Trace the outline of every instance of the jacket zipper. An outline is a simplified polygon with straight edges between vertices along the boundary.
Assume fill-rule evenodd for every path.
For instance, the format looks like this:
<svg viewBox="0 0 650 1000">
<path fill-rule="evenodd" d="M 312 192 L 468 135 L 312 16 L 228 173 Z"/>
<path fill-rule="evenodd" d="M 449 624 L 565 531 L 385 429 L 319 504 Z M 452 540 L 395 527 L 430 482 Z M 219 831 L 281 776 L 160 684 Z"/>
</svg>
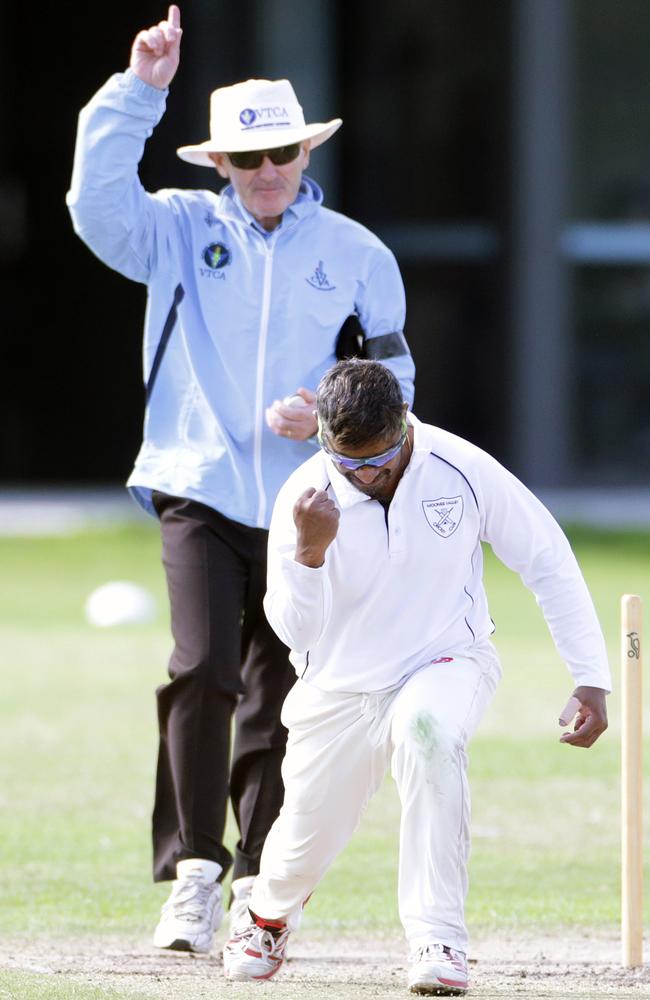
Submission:
<svg viewBox="0 0 650 1000">
<path fill-rule="evenodd" d="M 265 259 L 257 363 L 254 444 L 254 464 L 255 478 L 258 491 L 258 500 L 257 523 L 258 527 L 264 527 L 266 513 L 267 501 L 264 485 L 262 466 L 262 441 L 264 426 L 264 381 L 267 337 L 269 323 L 272 275 L 273 254 L 276 237 L 272 236 L 267 240 L 263 236 Z"/>
</svg>

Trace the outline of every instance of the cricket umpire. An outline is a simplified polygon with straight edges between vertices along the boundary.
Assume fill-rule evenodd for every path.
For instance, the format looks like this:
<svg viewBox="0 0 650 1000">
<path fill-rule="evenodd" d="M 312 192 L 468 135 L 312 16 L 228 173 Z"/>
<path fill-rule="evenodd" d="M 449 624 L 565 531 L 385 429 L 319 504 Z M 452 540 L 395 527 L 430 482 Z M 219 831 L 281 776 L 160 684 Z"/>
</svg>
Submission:
<svg viewBox="0 0 650 1000">
<path fill-rule="evenodd" d="M 285 802 L 264 846 L 260 874 L 253 885 L 249 928 L 232 937 L 224 949 L 225 975 L 234 980 L 269 978 L 281 964 L 288 934 L 299 923 L 302 906 L 357 826 L 366 803 L 391 767 L 401 801 L 398 901 L 400 916 L 411 951 L 410 988 L 415 993 L 463 994 L 467 987 L 467 934 L 464 917 L 469 845 L 469 797 L 466 749 L 500 679 L 500 663 L 490 637 L 494 629 L 482 580 L 482 542 L 489 543 L 500 560 L 519 575 L 537 598 L 557 648 L 572 674 L 578 706 L 574 731 L 561 737 L 564 743 L 590 747 L 607 726 L 605 697 L 611 683 L 603 637 L 589 593 L 566 537 L 543 505 L 493 457 L 457 436 L 421 422 L 408 410 L 397 378 L 378 362 L 357 359 L 340 362 L 323 377 L 317 395 L 321 450 L 292 475 L 278 496 L 271 524 L 266 612 L 276 632 L 288 644 L 299 679 L 286 699 L 282 717 L 290 732 L 284 766 Z"/>
<path fill-rule="evenodd" d="M 180 9 L 172 4 L 167 19 L 135 36 L 128 70 L 111 77 L 81 112 L 68 203 L 76 233 L 104 263 L 149 288 L 144 340 L 146 400 L 144 440 L 128 484 L 138 501 L 160 520 L 174 641 L 169 682 L 157 691 L 160 740 L 153 821 L 154 879 L 174 881 L 153 940 L 159 947 L 208 952 L 222 917 L 222 881 L 233 860 L 222 839 L 229 794 L 240 832 L 233 865 L 233 913 L 244 912 L 264 840 L 282 802 L 281 762 L 287 740 L 279 709 L 295 678 L 286 648 L 269 627 L 263 612 L 269 516 L 280 485 L 315 449 L 314 387 L 336 360 L 340 332 L 354 316 L 363 353 L 391 367 L 407 399 L 412 399 L 414 367 L 404 336 L 404 289 L 393 254 L 366 228 L 324 207 L 322 191 L 305 173 L 313 149 L 333 136 L 342 121 L 308 124 L 289 81 L 252 80 L 214 90 L 210 101 L 210 139 L 178 149 L 180 158 L 214 171 L 228 183 L 219 195 L 208 190 L 144 190 L 137 173 L 144 146 L 164 112 L 168 88 L 180 63 Z M 229 759 L 232 714 L 236 739 Z"/>
</svg>

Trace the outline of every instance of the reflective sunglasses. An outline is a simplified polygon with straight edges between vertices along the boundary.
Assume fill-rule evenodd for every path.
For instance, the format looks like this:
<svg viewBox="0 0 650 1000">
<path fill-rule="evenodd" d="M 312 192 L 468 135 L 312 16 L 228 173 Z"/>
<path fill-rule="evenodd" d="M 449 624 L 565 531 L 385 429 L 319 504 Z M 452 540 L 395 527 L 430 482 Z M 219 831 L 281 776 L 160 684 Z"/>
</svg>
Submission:
<svg viewBox="0 0 650 1000">
<path fill-rule="evenodd" d="M 364 466 L 369 466 L 377 468 L 384 466 L 399 454 L 407 438 L 407 425 L 405 420 L 402 421 L 402 433 L 399 442 L 384 452 L 373 456 L 357 458 L 353 458 L 339 454 L 331 450 L 324 444 L 321 424 L 319 419 L 318 441 L 321 448 L 338 464 L 350 471 L 354 471 Z"/>
<path fill-rule="evenodd" d="M 268 156 L 272 163 L 277 166 L 287 164 L 293 161 L 298 157 L 301 147 L 300 143 L 293 144 L 277 147 L 273 149 L 226 153 L 226 155 L 234 167 L 238 169 L 249 170 L 257 169 L 262 165 L 264 158 Z"/>
</svg>

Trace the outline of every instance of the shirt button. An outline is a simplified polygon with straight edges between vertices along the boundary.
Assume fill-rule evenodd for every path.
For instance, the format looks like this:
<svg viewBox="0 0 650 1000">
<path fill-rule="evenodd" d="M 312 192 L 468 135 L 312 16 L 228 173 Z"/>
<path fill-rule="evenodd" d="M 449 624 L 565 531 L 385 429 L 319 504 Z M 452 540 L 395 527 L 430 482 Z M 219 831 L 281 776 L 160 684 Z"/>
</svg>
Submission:
<svg viewBox="0 0 650 1000">
<path fill-rule="evenodd" d="M 400 534 L 401 530 L 400 528 L 396 528 L 395 530 L 395 534 L 398 535 Z"/>
</svg>

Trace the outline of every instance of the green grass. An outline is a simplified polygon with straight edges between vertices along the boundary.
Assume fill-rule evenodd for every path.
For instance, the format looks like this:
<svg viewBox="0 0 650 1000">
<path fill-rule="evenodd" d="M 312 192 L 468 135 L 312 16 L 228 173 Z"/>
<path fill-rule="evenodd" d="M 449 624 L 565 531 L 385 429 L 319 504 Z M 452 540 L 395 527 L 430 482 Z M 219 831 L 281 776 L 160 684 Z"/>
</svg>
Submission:
<svg viewBox="0 0 650 1000">
<path fill-rule="evenodd" d="M 50 974 L 45 982 L 43 973 L 36 974 L 2 971 L 0 975 L 0 1000 L 120 1000 L 125 994 L 112 989 L 81 982 L 74 982 L 68 977 L 62 978 L 58 981 Z M 148 1000 L 151 994 L 128 992 L 129 1000 Z"/>
<path fill-rule="evenodd" d="M 164 583 L 155 526 L 141 525 L 63 538 L 0 539 L 0 801 L 2 824 L 0 934 L 150 934 L 167 888 L 150 883 L 149 825 L 156 751 L 155 686 L 163 681 L 170 647 Z M 557 656 L 532 595 L 487 552 L 486 571 L 491 610 L 498 627 L 495 639 L 504 663 L 504 681 L 470 750 L 474 831 L 468 916 L 471 928 L 615 927 L 619 913 L 618 744 L 618 698 L 610 698 L 611 728 L 590 752 L 559 745 L 557 716 L 572 688 L 571 679 Z M 393 930 L 398 926 L 395 900 L 398 810 L 393 784 L 388 780 L 366 813 L 361 829 L 324 880 L 307 908 L 305 922 L 311 930 Z M 622 592 L 640 592 L 650 602 L 650 535 L 571 531 L 571 536 L 606 631 L 615 677 L 618 671 L 618 601 Z M 90 589 L 109 579 L 130 579 L 152 590 L 162 611 L 153 625 L 97 630 L 84 622 L 83 603 Z M 19 988 L 2 978 L 0 996 L 30 997 L 28 976 Z M 78 996 L 111 997 L 110 991 L 95 990 Z M 231 848 L 236 838 L 231 825 L 227 835 Z"/>
</svg>

